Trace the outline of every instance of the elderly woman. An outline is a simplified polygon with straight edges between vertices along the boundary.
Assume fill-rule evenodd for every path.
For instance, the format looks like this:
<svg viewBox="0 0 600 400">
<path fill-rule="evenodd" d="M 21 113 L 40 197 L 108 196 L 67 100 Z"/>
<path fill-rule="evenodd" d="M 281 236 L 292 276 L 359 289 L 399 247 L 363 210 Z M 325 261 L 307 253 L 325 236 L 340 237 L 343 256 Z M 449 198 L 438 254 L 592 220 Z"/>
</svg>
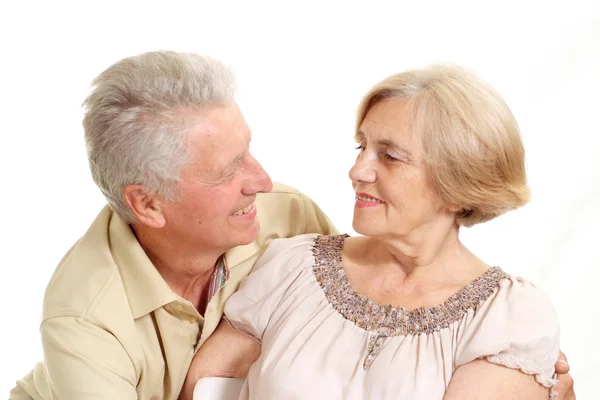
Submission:
<svg viewBox="0 0 600 400">
<path fill-rule="evenodd" d="M 459 239 L 460 227 L 482 223 L 525 204 L 528 199 L 523 148 L 516 121 L 502 98 L 489 86 L 461 68 L 436 66 L 394 75 L 380 82 L 366 95 L 359 108 L 356 135 L 359 155 L 349 174 L 356 193 L 353 226 L 360 237 L 307 235 L 273 241 L 250 275 L 226 304 L 225 315 L 231 326 L 223 325 L 200 351 L 192 367 L 198 375 L 237 376 L 249 368 L 242 399 L 541 399 L 548 399 L 555 384 L 554 366 L 559 354 L 559 327 L 553 307 L 545 294 L 528 281 L 510 276 L 501 267 L 487 265 L 463 245 Z"/>
</svg>

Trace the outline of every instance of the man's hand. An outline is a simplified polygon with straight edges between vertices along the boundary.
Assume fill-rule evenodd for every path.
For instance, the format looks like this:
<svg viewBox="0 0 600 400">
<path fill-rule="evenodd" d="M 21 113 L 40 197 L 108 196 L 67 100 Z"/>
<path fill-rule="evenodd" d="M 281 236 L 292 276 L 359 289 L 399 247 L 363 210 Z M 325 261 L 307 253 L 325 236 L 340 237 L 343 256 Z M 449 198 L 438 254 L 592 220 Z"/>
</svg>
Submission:
<svg viewBox="0 0 600 400">
<path fill-rule="evenodd" d="M 574 389 L 574 382 L 572 378 L 568 373 L 570 369 L 567 359 L 564 353 L 561 352 L 559 358 L 559 359 L 555 365 L 555 369 L 558 376 L 559 382 L 555 388 L 558 393 L 558 397 L 557 400 L 576 400 Z"/>
</svg>

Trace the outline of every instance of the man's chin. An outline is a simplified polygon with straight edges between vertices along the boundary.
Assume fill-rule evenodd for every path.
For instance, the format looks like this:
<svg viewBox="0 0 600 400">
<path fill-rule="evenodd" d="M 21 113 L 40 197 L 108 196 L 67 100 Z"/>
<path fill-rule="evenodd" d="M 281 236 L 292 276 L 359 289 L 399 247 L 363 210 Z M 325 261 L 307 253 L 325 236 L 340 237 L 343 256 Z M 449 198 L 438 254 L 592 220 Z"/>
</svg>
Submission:
<svg viewBox="0 0 600 400">
<path fill-rule="evenodd" d="M 260 227 L 259 221 L 257 219 L 253 225 L 246 231 L 244 235 L 240 235 L 239 245 L 245 245 L 249 244 L 253 242 L 258 238 Z"/>
</svg>

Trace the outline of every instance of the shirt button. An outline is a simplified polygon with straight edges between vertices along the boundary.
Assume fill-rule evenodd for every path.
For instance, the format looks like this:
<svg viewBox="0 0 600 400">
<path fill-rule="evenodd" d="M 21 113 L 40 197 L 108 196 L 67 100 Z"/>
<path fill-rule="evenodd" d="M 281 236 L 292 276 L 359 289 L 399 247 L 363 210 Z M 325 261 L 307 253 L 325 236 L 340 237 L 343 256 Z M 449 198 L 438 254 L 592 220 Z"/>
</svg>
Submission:
<svg viewBox="0 0 600 400">
<path fill-rule="evenodd" d="M 179 311 L 183 311 L 184 308 L 182 304 L 177 304 L 177 308 Z"/>
<path fill-rule="evenodd" d="M 198 320 L 197 319 L 196 317 L 190 317 L 189 319 L 189 323 L 192 324 L 196 324 Z"/>
</svg>

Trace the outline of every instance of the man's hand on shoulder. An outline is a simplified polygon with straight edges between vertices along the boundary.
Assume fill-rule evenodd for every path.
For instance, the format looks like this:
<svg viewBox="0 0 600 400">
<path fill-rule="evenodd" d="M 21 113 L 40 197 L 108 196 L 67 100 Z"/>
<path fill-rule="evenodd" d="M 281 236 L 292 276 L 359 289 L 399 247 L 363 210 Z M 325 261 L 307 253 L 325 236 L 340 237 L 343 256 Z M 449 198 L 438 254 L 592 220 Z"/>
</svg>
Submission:
<svg viewBox="0 0 600 400">
<path fill-rule="evenodd" d="M 556 385 L 555 389 L 558 394 L 557 400 L 576 400 L 576 396 L 574 390 L 574 381 L 570 374 L 569 375 L 570 368 L 566 358 L 565 354 L 561 352 L 558 360 L 555 366 L 556 371 L 558 376 L 559 383 Z"/>
</svg>

